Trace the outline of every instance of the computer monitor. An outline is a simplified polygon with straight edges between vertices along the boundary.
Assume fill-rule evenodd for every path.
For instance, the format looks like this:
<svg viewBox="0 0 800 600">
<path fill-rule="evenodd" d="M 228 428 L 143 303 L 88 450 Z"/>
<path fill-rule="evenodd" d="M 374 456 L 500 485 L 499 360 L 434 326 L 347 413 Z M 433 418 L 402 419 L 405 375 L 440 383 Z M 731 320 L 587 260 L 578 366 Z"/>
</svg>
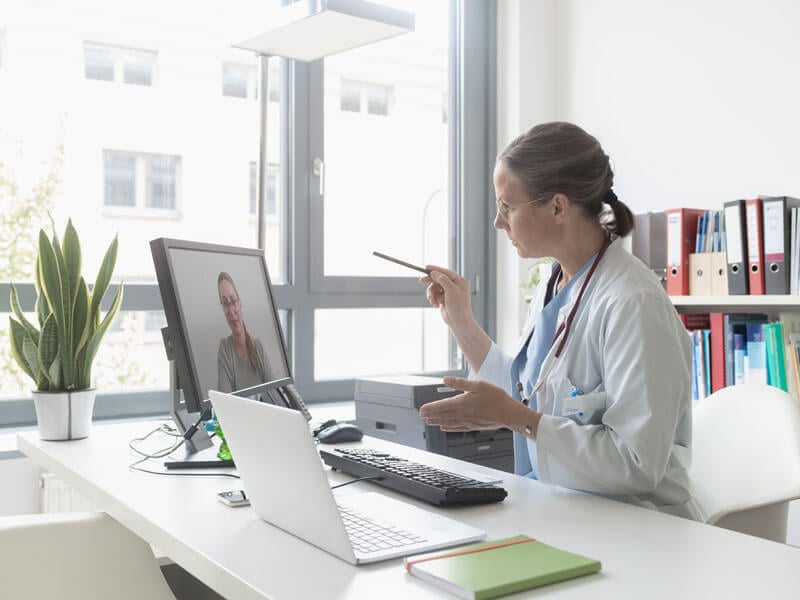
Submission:
<svg viewBox="0 0 800 600">
<path fill-rule="evenodd" d="M 310 419 L 307 409 L 294 388 L 284 340 L 264 255 L 262 250 L 159 237 L 149 242 L 167 323 L 163 333 L 168 357 L 171 361 L 172 417 L 183 434 L 203 416 L 210 416 L 209 388 L 301 410 Z M 212 445 L 202 427 L 188 439 L 186 444 L 189 455 Z"/>
</svg>

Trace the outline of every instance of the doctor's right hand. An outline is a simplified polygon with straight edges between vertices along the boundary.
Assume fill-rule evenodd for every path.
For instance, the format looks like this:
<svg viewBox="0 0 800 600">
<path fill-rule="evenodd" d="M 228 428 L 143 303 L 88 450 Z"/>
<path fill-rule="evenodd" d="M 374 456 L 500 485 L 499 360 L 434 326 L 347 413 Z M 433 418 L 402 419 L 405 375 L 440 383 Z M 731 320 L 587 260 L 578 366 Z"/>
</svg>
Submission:
<svg viewBox="0 0 800 600">
<path fill-rule="evenodd" d="M 431 307 L 438 308 L 445 323 L 452 329 L 458 329 L 465 326 L 473 321 L 473 317 L 470 300 L 470 281 L 457 273 L 443 267 L 432 265 L 425 266 L 431 270 L 431 274 L 420 278 L 420 283 L 428 284 L 426 295 Z"/>
</svg>

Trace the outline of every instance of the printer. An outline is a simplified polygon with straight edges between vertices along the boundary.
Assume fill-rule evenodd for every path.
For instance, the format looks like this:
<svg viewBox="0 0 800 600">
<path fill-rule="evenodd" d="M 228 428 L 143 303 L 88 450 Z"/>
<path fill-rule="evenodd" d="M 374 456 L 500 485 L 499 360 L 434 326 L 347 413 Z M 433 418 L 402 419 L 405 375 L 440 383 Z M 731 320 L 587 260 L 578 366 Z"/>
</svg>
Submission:
<svg viewBox="0 0 800 600">
<path fill-rule="evenodd" d="M 451 388 L 444 387 L 441 378 L 425 376 L 400 375 L 357 379 L 355 383 L 355 409 L 357 425 L 368 435 L 513 473 L 513 434 L 509 429 L 463 432 L 444 432 L 437 426 L 428 426 L 419 414 L 419 408 L 425 403 L 446 398 L 462 393 Z"/>
</svg>

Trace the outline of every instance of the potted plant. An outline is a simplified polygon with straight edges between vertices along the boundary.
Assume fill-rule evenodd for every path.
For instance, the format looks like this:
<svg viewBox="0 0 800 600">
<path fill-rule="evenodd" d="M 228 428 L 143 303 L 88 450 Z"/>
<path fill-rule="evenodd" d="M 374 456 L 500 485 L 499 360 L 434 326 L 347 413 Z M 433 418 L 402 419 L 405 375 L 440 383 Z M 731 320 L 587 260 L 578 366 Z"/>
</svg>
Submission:
<svg viewBox="0 0 800 600">
<path fill-rule="evenodd" d="M 35 278 L 36 299 L 35 312 L 38 327 L 25 317 L 20 304 L 16 287 L 11 285 L 10 304 L 13 315 L 9 317 L 12 354 L 23 371 L 33 379 L 36 387 L 33 396 L 40 436 L 43 440 L 68 440 L 88 437 L 96 390 L 91 387 L 91 368 L 102 338 L 120 309 L 123 293 L 122 284 L 118 287 L 111 307 L 101 320 L 101 302 L 108 288 L 116 261 L 118 242 L 116 236 L 107 250 L 91 291 L 82 274 L 82 254 L 78 236 L 70 218 L 65 229 L 62 243 L 53 228 L 52 240 L 42 228 L 39 234 Z"/>
</svg>

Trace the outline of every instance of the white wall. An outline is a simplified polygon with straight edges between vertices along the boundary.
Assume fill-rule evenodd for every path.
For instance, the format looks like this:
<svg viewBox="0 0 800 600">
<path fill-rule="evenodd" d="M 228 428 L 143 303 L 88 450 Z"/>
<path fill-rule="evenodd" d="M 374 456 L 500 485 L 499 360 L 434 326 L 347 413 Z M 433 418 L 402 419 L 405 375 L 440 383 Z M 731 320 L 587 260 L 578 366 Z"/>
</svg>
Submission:
<svg viewBox="0 0 800 600">
<path fill-rule="evenodd" d="M 26 514 L 39 512 L 41 505 L 39 482 L 42 470 L 30 459 L 26 457 L 12 458 L 6 458 L 5 445 L 0 440 L 0 488 L 3 492 L 0 496 L 0 516 L 15 514 Z M 0 436 L 2 438 L 11 436 Z"/>
<path fill-rule="evenodd" d="M 796 0 L 767 0 L 760 2 L 734 2 L 721 0 L 500 0 L 498 19 L 498 150 L 517 134 L 540 121 L 565 120 L 579 124 L 599 139 L 613 160 L 616 194 L 637 213 L 674 207 L 718 208 L 727 200 L 765 194 L 800 196 L 800 103 L 800 38 L 797 34 L 800 6 Z M 523 271 L 504 235 L 498 237 L 499 304 L 505 311 L 520 310 L 518 284 Z M 520 326 L 500 314 L 498 341 L 506 347 L 515 340 Z M 800 546 L 800 504 L 794 502 L 790 514 L 789 542 Z"/>
<path fill-rule="evenodd" d="M 800 94 L 800 37 L 795 34 L 800 18 L 800 4 L 794 0 L 770 0 L 762 2 L 733 2 L 721 0 L 500 0 L 498 20 L 498 151 L 517 135 L 542 120 L 572 120 L 597 136 L 613 160 L 617 195 L 637 213 L 679 206 L 717 209 L 727 200 L 765 194 L 800 196 L 800 178 L 796 175 L 800 157 L 800 111 L 796 102 Z M 498 278 L 511 277 L 498 301 L 506 313 L 520 310 L 518 279 L 525 271 L 502 234 L 498 239 Z M 517 325 L 500 318 L 498 341 L 506 347 L 516 339 Z"/>
</svg>

